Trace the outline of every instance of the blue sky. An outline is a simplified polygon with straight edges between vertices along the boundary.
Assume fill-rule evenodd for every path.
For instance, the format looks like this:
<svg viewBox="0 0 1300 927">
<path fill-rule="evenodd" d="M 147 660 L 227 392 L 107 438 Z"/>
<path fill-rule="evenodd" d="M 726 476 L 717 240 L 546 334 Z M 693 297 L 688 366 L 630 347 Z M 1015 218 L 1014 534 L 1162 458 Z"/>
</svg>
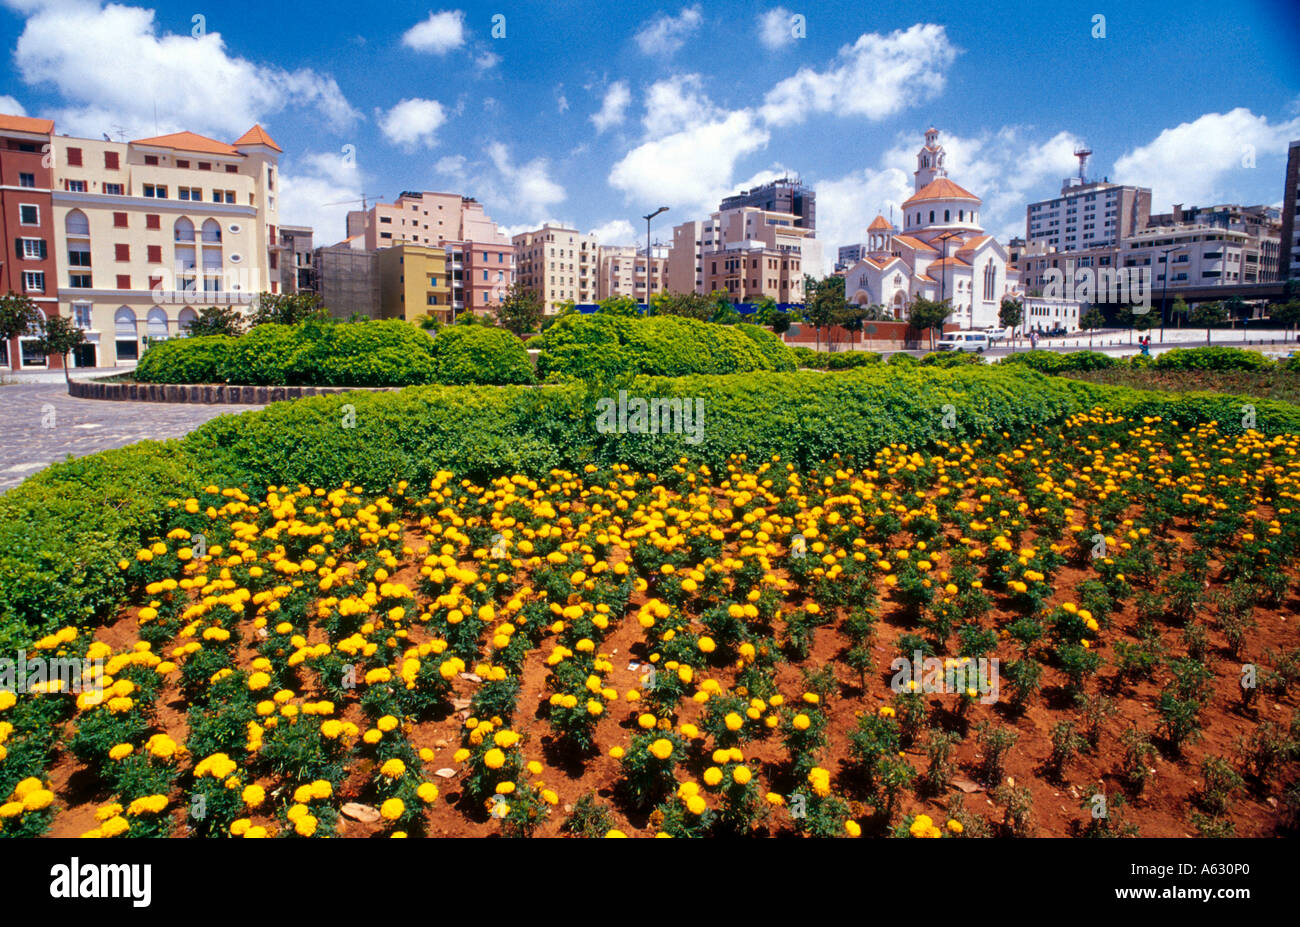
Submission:
<svg viewBox="0 0 1300 927">
<path fill-rule="evenodd" d="M 668 204 L 654 231 L 668 238 L 673 223 L 704 217 L 726 192 L 790 171 L 818 189 L 819 235 L 828 251 L 859 238 L 871 218 L 908 196 L 921 132 L 932 122 L 944 135 L 951 177 L 985 199 L 985 226 L 1003 238 L 1023 228 L 1025 202 L 1052 195 L 1075 166 L 1072 150 L 1084 141 L 1095 153 L 1089 173 L 1153 187 L 1155 207 L 1226 201 L 1280 203 L 1287 142 L 1300 136 L 1300 64 L 1292 46 L 1300 15 L 1282 2 L 1124 4 L 945 2 L 919 4 L 687 2 L 664 3 L 561 1 L 448 5 L 263 2 L 106 4 L 95 0 L 0 0 L 0 39 L 10 60 L 0 79 L 0 110 L 53 117 L 61 133 L 134 138 L 183 128 L 229 140 L 260 120 L 283 147 L 281 220 L 315 225 L 322 244 L 342 238 L 345 202 L 368 195 L 390 200 L 404 189 L 453 190 L 478 197 L 495 220 L 514 232 L 549 219 L 596 230 L 611 244 L 645 236 L 641 214 Z"/>
</svg>

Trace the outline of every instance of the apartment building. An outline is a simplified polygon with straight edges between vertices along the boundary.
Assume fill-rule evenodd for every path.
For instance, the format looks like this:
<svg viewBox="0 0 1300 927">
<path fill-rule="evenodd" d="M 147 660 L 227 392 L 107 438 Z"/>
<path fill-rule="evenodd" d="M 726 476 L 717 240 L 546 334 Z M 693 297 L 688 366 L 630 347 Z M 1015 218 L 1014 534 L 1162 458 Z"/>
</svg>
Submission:
<svg viewBox="0 0 1300 927">
<path fill-rule="evenodd" d="M 803 301 L 803 269 L 815 270 L 820 263 L 820 248 L 812 229 L 796 225 L 799 217 L 792 213 L 774 212 L 754 207 L 736 207 L 714 213 L 708 221 L 686 223 L 675 227 L 673 247 L 669 253 L 668 288 L 677 292 L 688 281 L 694 282 L 694 292 L 706 294 L 721 290 L 738 303 L 766 297 L 781 303 Z"/>
<path fill-rule="evenodd" d="M 629 296 L 643 304 L 656 294 L 666 292 L 695 292 L 691 286 L 681 290 L 673 290 L 669 285 L 669 268 L 671 248 L 665 245 L 652 245 L 648 264 L 645 247 L 623 246 L 604 246 L 600 248 L 599 268 L 597 276 L 597 290 L 594 301 L 598 302 L 612 297 Z M 647 289 L 647 267 L 649 276 L 649 285 Z"/>
<path fill-rule="evenodd" d="M 393 204 L 376 204 L 368 209 L 347 213 L 348 238 L 370 251 L 406 244 L 440 247 L 445 251 L 451 287 L 451 315 L 467 309 L 481 314 L 494 311 L 515 278 L 514 244 L 489 217 L 476 199 L 457 194 L 407 191 L 402 193 Z"/>
<path fill-rule="evenodd" d="M 453 321 L 452 288 L 448 273 L 448 252 L 443 246 L 404 244 L 378 250 L 377 255 L 380 284 L 380 317 L 414 321 L 428 313 L 447 323 Z"/>
<path fill-rule="evenodd" d="M 278 228 L 279 238 L 280 292 L 291 293 L 317 291 L 316 276 L 313 264 L 313 229 L 302 226 L 282 226 Z"/>
<path fill-rule="evenodd" d="M 1118 265 L 1124 268 L 1151 268 L 1153 286 L 1158 290 L 1165 286 L 1167 272 L 1169 288 L 1183 287 L 1259 283 L 1264 261 L 1264 250 L 1261 240 L 1244 231 L 1226 229 L 1199 222 L 1169 227 L 1157 226 L 1145 229 L 1126 239 L 1119 250 Z"/>
<path fill-rule="evenodd" d="M 0 293 L 26 294 L 47 316 L 58 313 L 56 255 L 53 227 L 54 213 L 52 202 L 53 173 L 45 156 L 54 127 L 52 120 L 0 115 L 0 218 L 5 246 L 0 251 Z M 30 369 L 61 368 L 61 358 L 48 359 L 32 348 L 33 337 L 20 337 L 10 342 L 0 341 L 0 369 Z"/>
<path fill-rule="evenodd" d="M 1059 251 L 1071 251 L 1118 245 L 1125 238 L 1146 227 L 1151 209 L 1151 192 L 1149 188 L 1111 183 L 1107 180 L 1089 182 L 1078 177 L 1065 180 L 1059 197 L 1028 204 L 1026 220 L 1026 239 L 1029 244 L 1040 242 Z"/>
<path fill-rule="evenodd" d="M 513 236 L 517 281 L 537 293 L 543 301 L 545 314 L 558 312 L 561 304 L 571 301 L 576 304 L 593 303 L 599 301 L 598 283 L 601 248 L 594 234 L 548 223 L 538 229 Z"/>
<path fill-rule="evenodd" d="M 1282 232 L 1282 211 L 1275 207 L 1263 205 L 1244 206 L 1236 204 L 1221 204 L 1204 207 L 1185 207 L 1181 204 L 1175 204 L 1171 212 L 1150 216 L 1148 228 L 1162 227 L 1177 228 L 1200 225 L 1244 233 L 1258 245 L 1258 266 L 1248 268 L 1242 282 L 1275 282 L 1280 279 L 1280 263 Z"/>
<path fill-rule="evenodd" d="M 312 262 L 315 270 L 317 289 L 323 305 L 334 318 L 345 319 L 358 316 L 374 319 L 381 317 L 381 282 L 378 251 L 364 249 L 359 241 L 349 239 L 334 245 L 315 249 Z"/>
<path fill-rule="evenodd" d="M 799 179 L 786 176 L 750 190 L 744 190 L 723 199 L 720 205 L 720 212 L 743 207 L 753 207 L 770 212 L 790 214 L 796 216 L 795 226 L 812 230 L 816 229 L 816 195 L 813 189 L 802 184 Z"/>
<path fill-rule="evenodd" d="M 280 292 L 277 194 L 279 145 L 258 125 L 230 144 L 187 131 L 128 142 L 51 136 L 53 233 L 60 273 L 56 286 L 59 309 L 86 332 L 87 346 L 76 358 L 77 366 L 113 366 L 136 361 L 146 340 L 179 336 L 202 308 L 223 303 L 246 307 L 262 292 Z"/>
<path fill-rule="evenodd" d="M 1280 235 L 1279 279 L 1300 278 L 1300 195 L 1300 140 L 1290 142 L 1285 179 Z"/>
</svg>

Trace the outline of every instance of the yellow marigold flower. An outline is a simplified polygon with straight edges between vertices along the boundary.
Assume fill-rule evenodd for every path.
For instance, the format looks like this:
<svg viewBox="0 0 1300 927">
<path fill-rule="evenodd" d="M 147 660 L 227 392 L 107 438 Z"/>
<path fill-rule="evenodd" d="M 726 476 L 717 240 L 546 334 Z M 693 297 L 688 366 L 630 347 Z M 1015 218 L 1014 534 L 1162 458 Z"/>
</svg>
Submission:
<svg viewBox="0 0 1300 927">
<path fill-rule="evenodd" d="M 466 748 L 460 748 L 453 754 L 453 760 L 458 763 L 463 763 L 470 757 L 471 751 Z"/>
<path fill-rule="evenodd" d="M 491 769 L 500 769 L 505 763 L 505 755 L 502 750 L 495 748 L 491 748 L 484 756 L 483 760 L 485 765 Z"/>
<path fill-rule="evenodd" d="M 436 785 L 429 782 L 425 782 L 420 785 L 417 790 L 417 794 L 420 799 L 427 804 L 432 804 L 439 797 L 439 791 Z"/>
<path fill-rule="evenodd" d="M 118 836 L 129 830 L 130 825 L 126 818 L 120 816 L 116 816 L 108 819 L 101 825 L 99 829 L 103 837 L 110 838 Z"/>
<path fill-rule="evenodd" d="M 707 809 L 707 804 L 701 796 L 697 795 L 693 795 L 686 800 L 687 809 L 693 814 L 700 815 Z"/>
<path fill-rule="evenodd" d="M 613 759 L 621 759 L 624 755 L 624 749 L 620 746 L 615 746 L 610 749 L 609 754 Z"/>
<path fill-rule="evenodd" d="M 723 780 L 723 774 L 722 770 L 715 766 L 711 766 L 704 771 L 703 777 L 705 784 L 711 787 L 717 786 Z"/>
<path fill-rule="evenodd" d="M 666 760 L 671 756 L 674 747 L 672 742 L 665 738 L 659 738 L 652 743 L 649 747 L 649 752 L 659 760 Z"/>
<path fill-rule="evenodd" d="M 27 794 L 22 800 L 22 806 L 25 811 L 32 811 L 41 810 L 47 807 L 53 802 L 55 797 L 53 792 L 47 789 L 42 788 L 33 791 Z"/>
<path fill-rule="evenodd" d="M 725 716 L 724 721 L 726 728 L 730 731 L 734 732 L 740 730 L 744 724 L 744 720 L 737 712 L 730 712 Z"/>
<path fill-rule="evenodd" d="M 795 715 L 792 722 L 795 728 L 802 731 L 808 729 L 811 724 L 811 720 L 807 714 L 801 713 Z"/>
<path fill-rule="evenodd" d="M 259 785 L 253 784 L 245 787 L 241 794 L 243 802 L 250 808 L 255 808 L 261 805 L 265 799 L 265 790 Z"/>
<path fill-rule="evenodd" d="M 390 821 L 394 821 L 400 818 L 405 811 L 405 806 L 401 799 L 397 798 L 390 798 L 383 803 L 380 809 L 381 816 L 385 819 Z"/>
<path fill-rule="evenodd" d="M 315 816 L 308 814 L 304 814 L 294 821 L 294 829 L 297 834 L 304 837 L 312 837 L 315 833 L 319 822 Z"/>
<path fill-rule="evenodd" d="M 855 821 L 851 820 L 847 820 L 844 825 L 847 833 L 852 837 L 859 837 L 862 833 L 860 825 Z"/>
<path fill-rule="evenodd" d="M 134 751 L 133 745 L 125 743 L 116 745 L 110 749 L 109 754 L 110 759 L 119 760 L 131 755 Z"/>
<path fill-rule="evenodd" d="M 732 772 L 733 778 L 736 783 L 743 786 L 749 783 L 752 777 L 752 772 L 745 766 L 737 766 Z"/>
<path fill-rule="evenodd" d="M 376 725 L 380 731 L 385 733 L 390 732 L 399 726 L 399 722 L 396 717 L 389 715 L 385 715 L 379 719 Z"/>
<path fill-rule="evenodd" d="M 627 838 L 627 834 L 617 829 L 612 829 L 606 834 L 606 838 Z"/>
<path fill-rule="evenodd" d="M 964 829 L 962 824 L 958 821 L 954 819 L 950 819 L 946 825 L 949 831 L 956 834 L 961 834 Z"/>
<path fill-rule="evenodd" d="M 16 817 L 24 811 L 24 804 L 20 801 L 12 801 L 0 805 L 0 819 Z"/>
<path fill-rule="evenodd" d="M 389 758 L 381 767 L 380 771 L 382 775 L 390 779 L 395 779 L 400 778 L 405 774 L 406 768 L 405 764 L 401 759 L 395 758 Z"/>
</svg>

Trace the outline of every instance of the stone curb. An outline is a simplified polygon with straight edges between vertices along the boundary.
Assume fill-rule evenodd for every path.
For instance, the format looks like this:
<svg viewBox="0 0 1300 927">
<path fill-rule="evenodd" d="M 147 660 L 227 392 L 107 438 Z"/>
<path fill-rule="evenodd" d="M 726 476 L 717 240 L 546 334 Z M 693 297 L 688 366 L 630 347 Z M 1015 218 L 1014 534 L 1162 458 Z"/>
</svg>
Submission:
<svg viewBox="0 0 1300 927">
<path fill-rule="evenodd" d="M 107 383 L 90 380 L 72 380 L 68 386 L 68 394 L 75 398 L 121 401 L 222 405 L 266 405 L 271 403 L 314 396 L 362 391 L 371 392 L 385 392 L 398 391 L 401 387 L 365 388 L 361 387 L 265 386 L 244 386 L 220 384 L 175 384 Z"/>
</svg>

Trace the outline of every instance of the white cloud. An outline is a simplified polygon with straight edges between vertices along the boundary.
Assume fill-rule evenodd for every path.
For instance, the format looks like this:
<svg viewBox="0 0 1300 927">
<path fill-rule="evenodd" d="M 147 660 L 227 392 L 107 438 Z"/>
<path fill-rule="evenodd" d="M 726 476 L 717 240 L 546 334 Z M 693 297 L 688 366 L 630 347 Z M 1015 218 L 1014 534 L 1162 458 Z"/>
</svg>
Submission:
<svg viewBox="0 0 1300 927">
<path fill-rule="evenodd" d="M 629 199 L 647 203 L 663 201 L 679 210 L 682 222 L 716 209 L 720 198 L 729 191 L 736 163 L 742 157 L 763 148 L 769 140 L 770 134 L 758 125 L 751 112 L 741 110 L 686 126 L 671 134 L 648 139 L 615 164 L 609 176 L 609 184 L 625 193 Z"/>
<path fill-rule="evenodd" d="M 562 92 L 557 94 L 557 98 L 556 100 L 558 113 L 563 113 L 569 109 L 569 103 L 566 96 Z"/>
<path fill-rule="evenodd" d="M 389 141 L 408 148 L 421 144 L 425 147 L 432 147 L 436 142 L 435 132 L 446 122 L 446 113 L 442 104 L 435 100 L 413 98 L 405 99 L 377 118 L 378 126 Z"/>
<path fill-rule="evenodd" d="M 449 177 L 461 182 L 465 179 L 467 160 L 463 154 L 443 156 L 434 165 L 434 170 L 438 173 Z"/>
<path fill-rule="evenodd" d="M 501 56 L 487 50 L 482 50 L 475 58 L 475 66 L 481 71 L 489 70 L 499 64 L 501 60 Z"/>
<path fill-rule="evenodd" d="M 12 96 L 8 95 L 0 95 L 0 113 L 8 115 L 23 116 L 27 115 L 26 110 L 18 100 Z"/>
<path fill-rule="evenodd" d="M 336 243 L 346 238 L 346 215 L 349 210 L 361 210 L 363 176 L 353 157 L 323 153 L 313 153 L 286 163 L 280 175 L 280 215 L 284 224 L 313 227 L 313 244 L 318 247 Z"/>
<path fill-rule="evenodd" d="M 817 203 L 817 238 L 822 241 L 822 274 L 830 273 L 837 258 L 837 247 L 865 241 L 866 227 L 877 214 L 889 215 L 889 207 L 893 205 L 896 225 L 902 226 L 900 205 L 912 192 L 912 177 L 899 167 L 861 169 L 835 180 L 816 183 Z"/>
<path fill-rule="evenodd" d="M 683 9 L 676 17 L 661 13 L 642 27 L 635 37 L 642 52 L 647 55 L 670 55 L 682 47 L 690 36 L 699 28 L 704 20 L 698 4 Z"/>
<path fill-rule="evenodd" d="M 598 133 L 602 133 L 611 127 L 622 123 L 625 119 L 625 112 L 631 101 L 631 95 L 627 84 L 620 81 L 610 85 L 606 90 L 601 109 L 590 117 Z"/>
<path fill-rule="evenodd" d="M 646 111 L 642 121 L 648 137 L 666 135 L 723 115 L 707 96 L 703 88 L 703 81 L 699 74 L 679 75 L 654 83 L 646 93 Z"/>
<path fill-rule="evenodd" d="M 361 117 L 345 98 L 334 79 L 310 69 L 290 71 L 231 55 L 220 33 L 212 30 L 198 37 L 160 32 L 153 10 L 112 4 L 102 6 L 95 0 L 73 0 L 45 5 L 33 3 L 16 4 L 28 15 L 12 57 L 24 83 L 49 86 L 60 94 L 67 104 L 49 112 L 63 131 L 95 137 L 119 127 L 130 138 L 186 129 L 229 138 L 289 106 L 315 109 L 332 129 L 342 130 Z"/>
<path fill-rule="evenodd" d="M 403 35 L 401 44 L 418 51 L 441 55 L 464 44 L 465 40 L 464 27 L 464 12 L 459 10 L 449 10 L 429 14 L 428 18 L 412 27 Z"/>
<path fill-rule="evenodd" d="M 601 245 L 631 245 L 636 243 L 638 234 L 631 222 L 625 219 L 614 219 L 592 229 L 591 232 Z"/>
<path fill-rule="evenodd" d="M 1116 160 L 1113 180 L 1152 188 L 1152 212 L 1168 212 L 1174 203 L 1189 205 L 1211 205 L 1231 199 L 1238 186 L 1248 185 L 1243 173 L 1248 170 L 1246 156 L 1252 151 L 1256 165 L 1271 155 L 1285 160 L 1289 140 L 1300 136 L 1300 118 L 1272 125 L 1266 116 L 1253 114 L 1249 109 L 1240 107 L 1225 113 L 1207 113 L 1194 120 L 1163 131 L 1151 142 L 1128 152 Z"/>
<path fill-rule="evenodd" d="M 758 19 L 758 33 L 761 44 L 770 49 L 776 50 L 792 43 L 794 39 L 792 24 L 794 14 L 783 7 L 778 6 L 761 14 Z"/>
<path fill-rule="evenodd" d="M 887 35 L 868 33 L 861 35 L 853 45 L 843 47 L 825 71 L 804 67 L 793 76 L 780 82 L 768 92 L 760 111 L 765 121 L 774 126 L 785 126 L 800 123 L 811 113 L 834 112 L 839 115 L 854 115 L 880 120 L 937 95 L 945 86 L 945 72 L 958 54 L 958 49 L 950 43 L 943 25 L 917 24 L 905 30 L 897 30 Z"/>
<path fill-rule="evenodd" d="M 544 158 L 538 158 L 523 164 L 516 164 L 512 161 L 508 147 L 501 142 L 493 142 L 486 147 L 488 156 L 507 189 L 504 196 L 494 198 L 506 201 L 513 205 L 516 211 L 525 215 L 537 217 L 547 212 L 551 205 L 563 201 L 567 194 L 563 187 L 549 177 L 549 162 Z"/>
</svg>

